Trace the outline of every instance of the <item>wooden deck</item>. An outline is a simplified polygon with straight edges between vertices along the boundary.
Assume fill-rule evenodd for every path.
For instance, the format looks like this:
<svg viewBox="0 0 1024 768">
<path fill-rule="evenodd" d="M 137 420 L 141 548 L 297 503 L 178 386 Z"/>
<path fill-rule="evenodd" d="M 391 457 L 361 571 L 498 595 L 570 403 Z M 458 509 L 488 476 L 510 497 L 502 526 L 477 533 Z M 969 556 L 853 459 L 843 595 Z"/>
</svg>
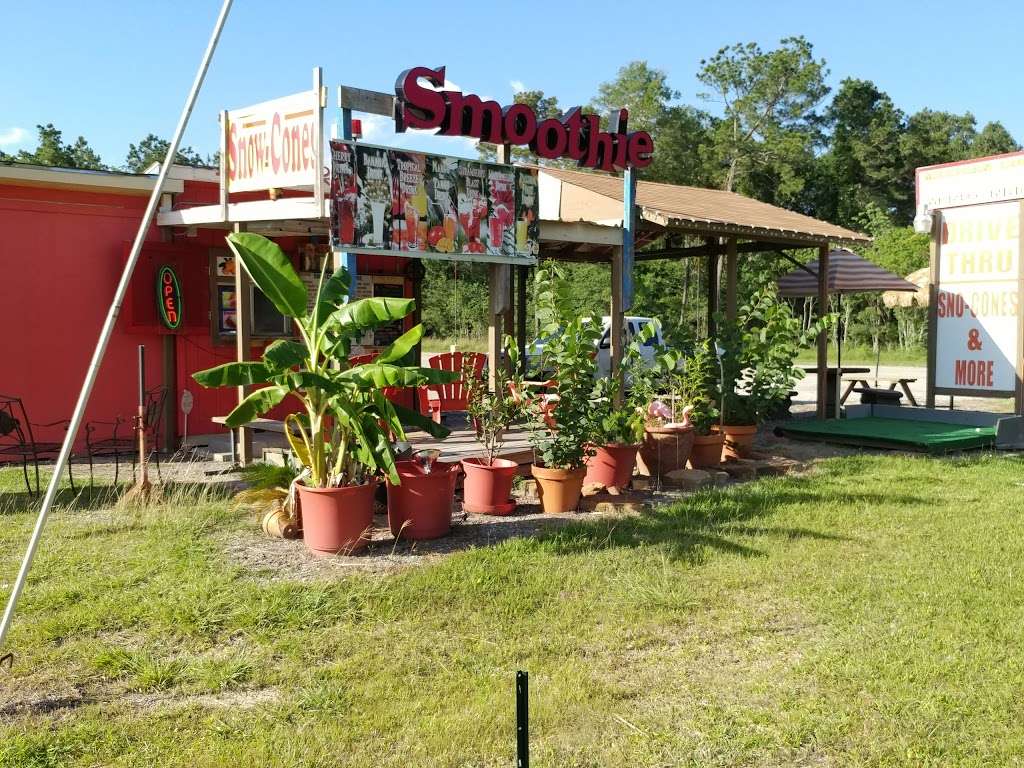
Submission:
<svg viewBox="0 0 1024 768">
<path fill-rule="evenodd" d="M 476 438 L 474 430 L 470 427 L 453 425 L 451 434 L 447 438 L 439 440 L 423 432 L 408 433 L 409 440 L 412 450 L 436 449 L 441 450 L 440 461 L 453 462 L 483 454 L 483 448 Z M 530 465 L 533 460 L 533 451 L 528 439 L 529 435 L 527 429 L 515 428 L 506 433 L 504 444 L 496 457 L 514 461 L 521 465 Z"/>
</svg>

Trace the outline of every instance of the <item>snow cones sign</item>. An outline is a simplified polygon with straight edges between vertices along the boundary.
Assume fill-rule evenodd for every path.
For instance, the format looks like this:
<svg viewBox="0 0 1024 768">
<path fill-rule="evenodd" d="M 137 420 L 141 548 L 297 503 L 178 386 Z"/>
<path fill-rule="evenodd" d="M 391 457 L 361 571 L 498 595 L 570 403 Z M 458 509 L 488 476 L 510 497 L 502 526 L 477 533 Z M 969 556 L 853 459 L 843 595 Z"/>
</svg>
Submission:
<svg viewBox="0 0 1024 768">
<path fill-rule="evenodd" d="M 331 142 L 331 210 L 332 244 L 337 248 L 354 251 L 394 253 L 398 255 L 471 260 L 476 256 L 485 261 L 535 264 L 539 237 L 537 178 L 534 170 L 335 140 Z"/>
</svg>

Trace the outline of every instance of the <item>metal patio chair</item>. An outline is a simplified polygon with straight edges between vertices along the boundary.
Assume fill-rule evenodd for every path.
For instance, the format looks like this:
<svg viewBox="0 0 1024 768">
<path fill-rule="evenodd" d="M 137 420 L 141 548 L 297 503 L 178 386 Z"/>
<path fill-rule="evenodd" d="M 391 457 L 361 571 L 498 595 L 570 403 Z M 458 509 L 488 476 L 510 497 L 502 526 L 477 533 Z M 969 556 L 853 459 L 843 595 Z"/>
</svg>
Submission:
<svg viewBox="0 0 1024 768">
<path fill-rule="evenodd" d="M 39 461 L 58 457 L 62 443 L 36 441 L 32 427 L 43 427 L 47 428 L 61 426 L 66 430 L 69 425 L 69 420 L 60 420 L 49 423 L 31 423 L 22 399 L 16 397 L 0 395 L 0 463 L 21 463 L 28 493 L 33 493 L 28 470 L 29 462 L 33 464 L 35 479 L 35 495 L 39 494 L 41 489 L 39 471 Z M 67 467 L 71 491 L 75 491 L 70 456 Z"/>
<path fill-rule="evenodd" d="M 115 466 L 114 485 L 118 483 L 120 458 L 129 455 L 132 461 L 132 476 L 134 481 L 137 466 L 139 415 L 131 418 L 117 416 L 113 421 L 93 420 L 86 424 L 86 447 L 89 464 L 91 487 L 94 481 L 94 459 L 114 457 Z M 158 479 L 161 479 L 159 443 L 168 388 L 160 385 L 145 392 L 144 405 L 144 419 L 149 455 L 155 457 Z"/>
</svg>

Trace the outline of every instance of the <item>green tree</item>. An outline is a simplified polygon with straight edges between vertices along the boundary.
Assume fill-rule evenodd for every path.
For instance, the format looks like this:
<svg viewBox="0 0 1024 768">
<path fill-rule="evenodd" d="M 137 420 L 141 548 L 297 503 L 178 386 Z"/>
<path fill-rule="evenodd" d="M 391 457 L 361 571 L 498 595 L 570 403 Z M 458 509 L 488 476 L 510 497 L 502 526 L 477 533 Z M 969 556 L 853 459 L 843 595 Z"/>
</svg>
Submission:
<svg viewBox="0 0 1024 768">
<path fill-rule="evenodd" d="M 913 170 L 922 166 L 971 158 L 971 149 L 976 137 L 976 121 L 971 113 L 959 115 L 948 112 L 923 109 L 909 117 L 901 143 L 901 148 L 906 164 L 907 183 L 913 185 Z"/>
<path fill-rule="evenodd" d="M 719 168 L 722 189 L 746 191 L 764 199 L 786 201 L 796 198 L 803 190 L 806 165 L 813 159 L 813 148 L 820 140 L 820 119 L 815 110 L 828 92 L 825 61 L 814 58 L 812 45 L 801 36 L 781 39 L 779 48 L 766 52 L 754 43 L 732 45 L 721 49 L 709 59 L 702 61 L 698 78 L 710 91 L 699 95 L 705 100 L 718 103 L 724 115 L 713 131 L 714 158 Z"/>
<path fill-rule="evenodd" d="M 657 121 L 652 132 L 656 148 L 651 165 L 643 174 L 645 179 L 667 183 L 695 186 L 705 186 L 713 182 L 713 177 L 708 168 L 707 156 L 711 148 L 712 118 L 706 113 L 687 105 L 669 106 Z"/>
<path fill-rule="evenodd" d="M 104 170 L 108 167 L 103 164 L 99 155 L 91 148 L 86 140 L 80 136 L 72 143 L 64 143 L 62 132 L 51 123 L 44 125 L 37 125 L 38 133 L 38 145 L 32 153 L 22 149 L 15 158 L 18 162 L 77 169 Z"/>
<path fill-rule="evenodd" d="M 1019 151 L 1021 146 L 1001 123 L 997 121 L 987 123 L 975 138 L 972 144 L 970 153 L 972 157 L 982 157 Z"/>
<path fill-rule="evenodd" d="M 125 170 L 135 173 L 141 173 L 154 163 L 162 163 L 166 156 L 171 142 L 150 133 L 137 144 L 130 144 L 124 165 Z M 212 159 L 200 156 L 192 147 L 183 147 L 178 150 L 175 156 L 175 163 L 183 165 L 202 167 L 213 166 Z"/>
<path fill-rule="evenodd" d="M 560 118 L 561 112 L 557 98 L 552 96 L 546 96 L 542 90 L 524 90 L 516 93 L 513 100 L 517 104 L 525 104 L 531 107 L 541 120 L 549 118 Z M 528 148 L 513 146 L 511 161 L 516 162 L 524 162 L 532 164 L 546 164 L 550 162 L 539 158 Z M 480 141 L 478 145 L 478 152 L 481 159 L 493 162 L 497 156 L 497 149 L 496 145 Z"/>
<path fill-rule="evenodd" d="M 832 221 L 848 226 L 858 223 L 870 204 L 884 211 L 893 219 L 904 219 L 912 210 L 913 202 L 904 183 L 905 167 L 901 153 L 901 138 L 905 129 L 905 117 L 888 96 L 870 81 L 847 78 L 841 84 L 826 112 L 826 120 L 831 129 L 830 146 L 820 162 L 823 177 L 827 180 L 817 204 L 818 214 Z"/>
<path fill-rule="evenodd" d="M 668 76 L 664 71 L 651 68 L 646 61 L 636 60 L 620 68 L 615 79 L 600 84 L 591 109 L 603 117 L 622 108 L 629 109 L 629 125 L 631 130 L 644 130 L 654 133 L 668 108 L 669 103 L 679 97 L 679 93 L 668 86 Z"/>
</svg>

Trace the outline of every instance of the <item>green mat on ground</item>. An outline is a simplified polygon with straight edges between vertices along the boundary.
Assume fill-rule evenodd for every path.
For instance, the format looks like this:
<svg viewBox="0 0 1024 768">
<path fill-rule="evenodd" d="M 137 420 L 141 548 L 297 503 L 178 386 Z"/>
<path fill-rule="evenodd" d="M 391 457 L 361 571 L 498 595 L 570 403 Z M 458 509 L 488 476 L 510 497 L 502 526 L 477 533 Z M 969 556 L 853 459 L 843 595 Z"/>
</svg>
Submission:
<svg viewBox="0 0 1024 768">
<path fill-rule="evenodd" d="M 780 427 L 783 434 L 790 437 L 843 444 L 898 448 L 937 453 L 993 446 L 995 439 L 995 428 L 970 426 L 929 421 L 875 417 L 821 421 L 787 422 Z"/>
</svg>

